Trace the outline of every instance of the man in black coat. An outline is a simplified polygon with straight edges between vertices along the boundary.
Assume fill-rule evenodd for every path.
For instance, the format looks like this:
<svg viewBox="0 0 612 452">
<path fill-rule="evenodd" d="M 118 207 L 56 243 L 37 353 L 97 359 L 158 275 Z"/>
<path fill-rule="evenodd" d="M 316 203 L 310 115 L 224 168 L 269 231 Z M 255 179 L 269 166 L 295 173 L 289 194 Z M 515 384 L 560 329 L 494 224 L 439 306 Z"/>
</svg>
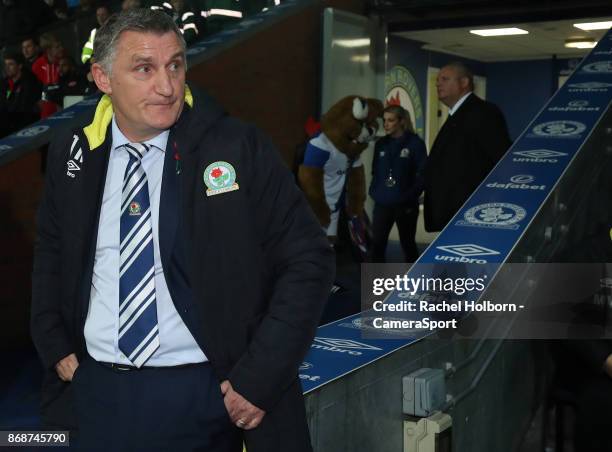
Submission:
<svg viewBox="0 0 612 452">
<path fill-rule="evenodd" d="M 39 58 L 40 54 L 40 48 L 35 37 L 31 36 L 27 36 L 22 40 L 21 45 L 22 54 L 24 58 L 24 67 L 31 71 L 32 64 Z"/>
<path fill-rule="evenodd" d="M 47 87 L 46 92 L 47 100 L 56 103 L 60 109 L 64 107 L 64 98 L 67 96 L 85 96 L 89 87 L 89 83 L 85 75 L 78 70 L 73 60 L 70 56 L 66 55 L 59 59 L 59 80 L 57 84 Z"/>
<path fill-rule="evenodd" d="M 269 140 L 256 129 L 226 115 L 211 98 L 185 85 L 185 41 L 172 19 L 163 13 L 141 8 L 112 16 L 99 30 L 93 47 L 98 60 L 91 66 L 95 82 L 104 94 L 86 125 L 59 136 L 50 147 L 45 191 L 39 212 L 34 266 L 31 327 L 33 339 L 47 372 L 43 390 L 43 418 L 47 424 L 78 427 L 77 447 L 85 451 L 176 451 L 241 452 L 243 440 L 250 452 L 311 451 L 298 369 L 311 343 L 334 277 L 333 251 L 289 172 Z"/>
<path fill-rule="evenodd" d="M 511 143 L 503 114 L 498 107 L 477 97 L 473 92 L 473 75 L 463 63 L 452 63 L 443 67 L 438 74 L 437 83 L 438 98 L 450 109 L 448 118 L 439 132 L 430 152 L 425 174 L 425 192 L 424 213 L 425 229 L 430 232 L 441 231 L 455 214 L 507 150 Z"/>
<path fill-rule="evenodd" d="M 37 104 L 40 99 L 42 87 L 39 81 L 35 78 L 31 72 L 24 68 L 24 61 L 20 54 L 15 53 L 13 54 L 9 53 L 4 56 L 4 68 L 6 77 L 0 81 L 0 137 L 10 134 L 34 122 L 38 119 L 39 113 Z"/>
</svg>

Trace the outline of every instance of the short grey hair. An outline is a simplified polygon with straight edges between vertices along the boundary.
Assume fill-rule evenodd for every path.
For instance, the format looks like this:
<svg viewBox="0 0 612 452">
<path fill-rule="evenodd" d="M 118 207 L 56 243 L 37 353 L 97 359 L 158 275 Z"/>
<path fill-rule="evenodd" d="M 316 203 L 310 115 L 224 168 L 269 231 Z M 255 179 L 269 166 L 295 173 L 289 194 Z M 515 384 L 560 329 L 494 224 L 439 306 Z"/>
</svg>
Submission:
<svg viewBox="0 0 612 452">
<path fill-rule="evenodd" d="M 473 73 L 468 66 L 464 63 L 460 61 L 454 61 L 445 65 L 445 67 L 449 67 L 454 69 L 456 71 L 458 78 L 467 78 L 469 83 L 468 88 L 473 91 L 474 89 L 474 78 Z"/>
<path fill-rule="evenodd" d="M 164 12 L 143 8 L 136 8 L 112 15 L 103 26 L 100 27 L 95 36 L 93 54 L 97 62 L 108 75 L 112 74 L 112 65 L 115 59 L 117 45 L 121 34 L 127 31 L 133 31 L 143 33 L 151 33 L 159 35 L 165 34 L 169 32 L 174 32 L 178 39 L 184 54 L 186 50 L 186 44 L 182 34 L 170 16 Z"/>
</svg>

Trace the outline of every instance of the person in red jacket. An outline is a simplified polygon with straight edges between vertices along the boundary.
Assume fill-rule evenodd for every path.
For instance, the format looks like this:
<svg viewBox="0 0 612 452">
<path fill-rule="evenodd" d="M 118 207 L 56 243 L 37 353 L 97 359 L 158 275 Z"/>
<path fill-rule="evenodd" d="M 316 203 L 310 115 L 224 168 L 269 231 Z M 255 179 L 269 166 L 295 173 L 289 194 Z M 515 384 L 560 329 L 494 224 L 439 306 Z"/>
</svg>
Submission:
<svg viewBox="0 0 612 452">
<path fill-rule="evenodd" d="M 50 86 L 54 86 L 58 84 L 59 80 L 59 59 L 63 56 L 64 52 L 63 46 L 56 36 L 50 33 L 45 33 L 40 36 L 40 46 L 43 51 L 42 55 L 32 64 L 32 72 L 43 85 L 43 95 L 40 104 L 41 118 L 45 118 L 51 115 L 57 111 L 57 107 L 53 102 L 49 102 L 46 98 L 46 89 Z"/>
</svg>

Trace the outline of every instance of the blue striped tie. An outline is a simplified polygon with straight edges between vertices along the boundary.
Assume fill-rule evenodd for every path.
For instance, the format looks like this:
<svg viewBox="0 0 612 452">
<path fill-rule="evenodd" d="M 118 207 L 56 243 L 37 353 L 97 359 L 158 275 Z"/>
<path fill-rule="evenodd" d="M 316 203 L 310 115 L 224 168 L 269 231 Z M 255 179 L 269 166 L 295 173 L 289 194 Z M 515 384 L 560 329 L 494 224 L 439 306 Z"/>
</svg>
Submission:
<svg viewBox="0 0 612 452">
<path fill-rule="evenodd" d="M 141 158 L 150 150 L 147 145 L 140 143 L 132 143 L 123 145 L 130 157 L 125 173 L 122 192 L 120 231 L 119 348 L 136 367 L 141 367 L 159 347 L 159 339 L 154 274 L 154 249 L 147 177 L 141 164 Z"/>
</svg>

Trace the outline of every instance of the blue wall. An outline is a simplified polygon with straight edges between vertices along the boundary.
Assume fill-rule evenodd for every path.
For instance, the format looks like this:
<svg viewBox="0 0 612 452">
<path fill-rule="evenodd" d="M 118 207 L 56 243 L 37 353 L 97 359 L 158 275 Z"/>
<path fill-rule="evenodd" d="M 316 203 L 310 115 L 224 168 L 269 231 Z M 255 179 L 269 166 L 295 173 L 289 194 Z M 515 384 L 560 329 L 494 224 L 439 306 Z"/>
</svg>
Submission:
<svg viewBox="0 0 612 452">
<path fill-rule="evenodd" d="M 487 88 L 487 100 L 498 105 L 505 115 L 511 139 L 515 141 L 531 121 L 557 89 L 557 77 L 553 77 L 554 71 L 554 64 L 553 59 L 527 61 L 490 63 L 486 64 Z"/>
<path fill-rule="evenodd" d="M 428 54 L 420 48 L 422 44 L 419 42 L 400 38 L 393 36 L 389 36 L 388 43 L 388 52 L 387 69 L 389 70 L 395 66 L 400 65 L 407 68 L 414 78 L 419 91 L 424 111 L 424 115 L 426 115 L 427 74 L 427 68 L 429 63 Z"/>
<path fill-rule="evenodd" d="M 556 90 L 558 75 L 567 73 L 580 60 L 554 59 L 492 63 L 486 63 L 441 53 L 421 49 L 422 43 L 389 35 L 388 48 L 388 68 L 398 65 L 408 68 L 414 77 L 421 96 L 421 100 L 426 110 L 427 80 L 427 70 L 429 66 L 440 67 L 451 61 L 464 61 L 476 75 L 487 77 L 487 99 L 500 107 L 506 118 L 511 139 L 515 140 Z"/>
</svg>

